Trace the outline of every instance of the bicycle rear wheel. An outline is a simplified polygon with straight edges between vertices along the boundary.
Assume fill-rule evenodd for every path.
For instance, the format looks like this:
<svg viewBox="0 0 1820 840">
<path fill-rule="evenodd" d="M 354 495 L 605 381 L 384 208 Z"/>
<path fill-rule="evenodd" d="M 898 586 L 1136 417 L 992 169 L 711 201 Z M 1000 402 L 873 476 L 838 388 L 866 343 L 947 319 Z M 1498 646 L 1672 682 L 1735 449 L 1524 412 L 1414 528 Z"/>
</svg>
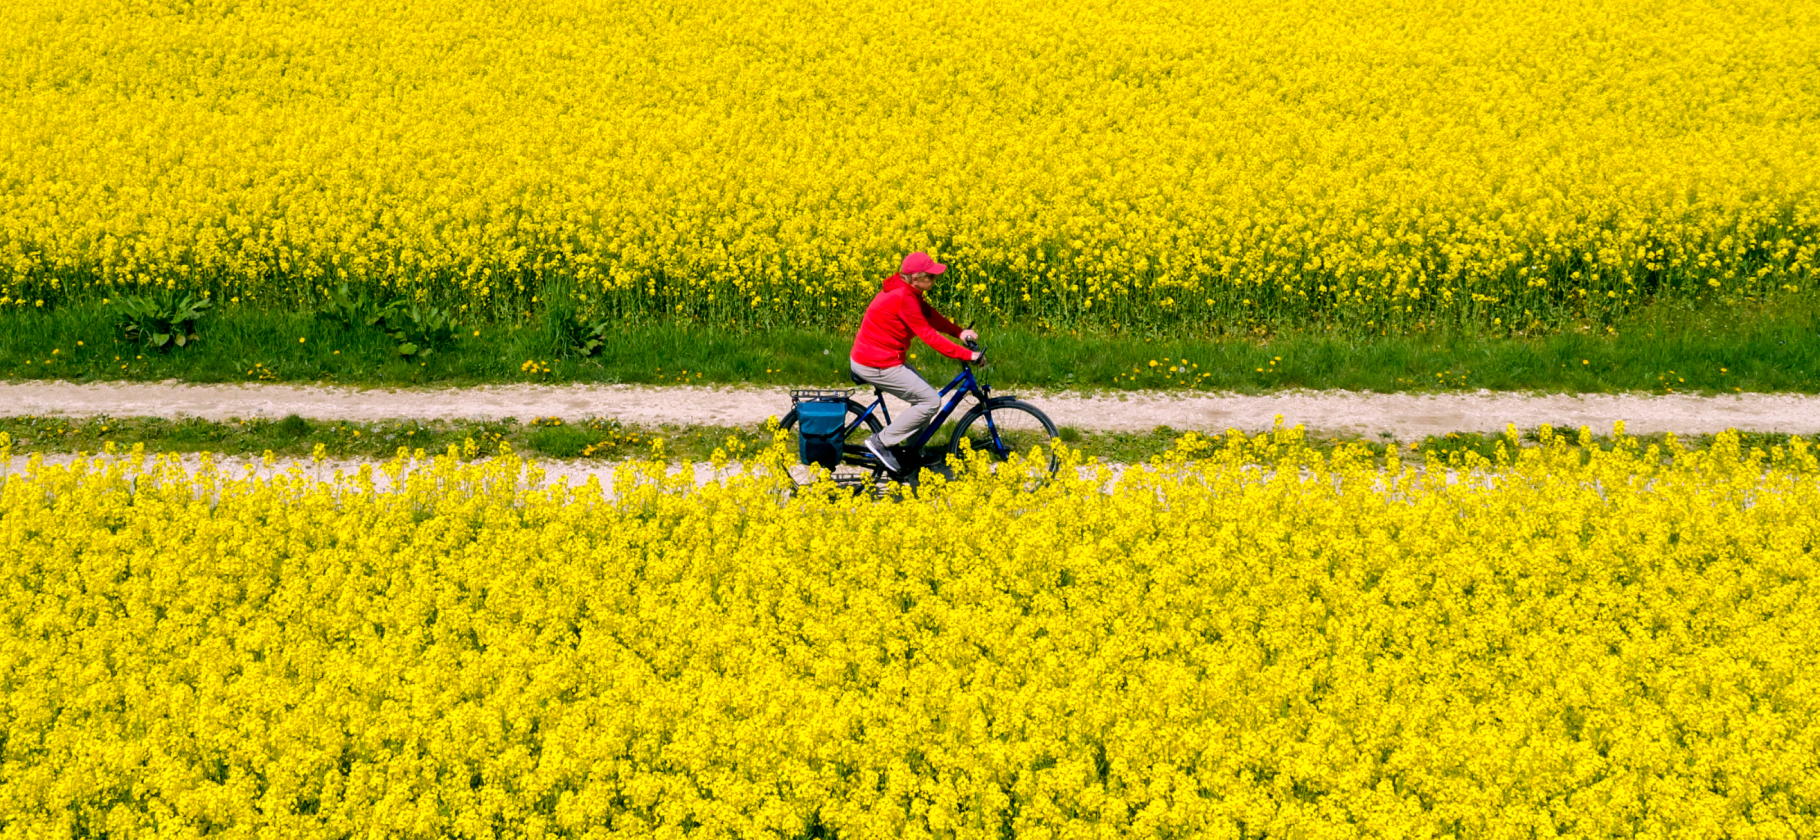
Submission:
<svg viewBox="0 0 1820 840">
<path fill-rule="evenodd" d="M 967 441 L 975 452 L 984 452 L 997 461 L 1005 461 L 1012 452 L 1028 451 L 1031 447 L 1040 446 L 1044 452 L 1049 473 L 1053 473 L 1060 464 L 1051 442 L 1058 436 L 1056 426 L 1039 408 L 1019 400 L 1000 398 L 971 410 L 957 424 L 947 447 L 948 454 L 958 454 L 963 440 Z"/>
<path fill-rule="evenodd" d="M 865 416 L 864 421 L 855 426 L 855 421 L 866 413 L 866 406 L 848 398 L 845 402 L 845 424 L 854 427 L 844 440 L 845 445 L 860 445 L 883 429 L 883 425 L 876 412 Z M 864 481 L 877 481 L 877 471 L 863 467 L 843 463 L 831 471 L 835 480 L 843 484 Z M 797 409 L 793 407 L 779 422 L 780 428 L 793 433 L 799 420 Z"/>
</svg>

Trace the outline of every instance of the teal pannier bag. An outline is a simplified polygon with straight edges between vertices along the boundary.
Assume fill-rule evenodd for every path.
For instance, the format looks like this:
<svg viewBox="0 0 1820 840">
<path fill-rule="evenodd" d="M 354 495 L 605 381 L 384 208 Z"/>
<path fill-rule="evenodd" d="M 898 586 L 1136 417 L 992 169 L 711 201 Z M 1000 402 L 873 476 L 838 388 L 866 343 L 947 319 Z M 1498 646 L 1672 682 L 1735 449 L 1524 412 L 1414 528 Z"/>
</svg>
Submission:
<svg viewBox="0 0 1820 840">
<path fill-rule="evenodd" d="M 843 439 L 841 434 L 846 421 L 846 400 L 810 399 L 799 402 L 796 407 L 800 463 L 806 465 L 817 464 L 832 470 L 841 463 Z"/>
</svg>

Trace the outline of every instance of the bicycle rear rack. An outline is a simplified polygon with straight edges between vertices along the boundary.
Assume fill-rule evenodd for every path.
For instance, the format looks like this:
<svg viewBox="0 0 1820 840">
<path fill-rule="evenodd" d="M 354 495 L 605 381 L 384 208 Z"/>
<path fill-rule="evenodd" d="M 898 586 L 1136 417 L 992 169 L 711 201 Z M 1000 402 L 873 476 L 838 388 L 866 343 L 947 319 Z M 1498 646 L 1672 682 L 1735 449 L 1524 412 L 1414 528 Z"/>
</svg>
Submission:
<svg viewBox="0 0 1820 840">
<path fill-rule="evenodd" d="M 808 401 L 843 401 L 850 398 L 856 389 L 792 389 L 790 393 L 793 404 Z"/>
</svg>

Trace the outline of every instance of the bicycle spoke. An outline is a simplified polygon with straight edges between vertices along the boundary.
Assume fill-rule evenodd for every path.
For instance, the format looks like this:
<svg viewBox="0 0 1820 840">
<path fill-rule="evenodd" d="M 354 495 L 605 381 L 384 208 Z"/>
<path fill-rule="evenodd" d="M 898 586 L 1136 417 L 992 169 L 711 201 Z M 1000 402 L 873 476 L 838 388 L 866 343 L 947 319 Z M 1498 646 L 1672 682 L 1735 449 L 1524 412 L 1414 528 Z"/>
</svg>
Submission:
<svg viewBox="0 0 1820 840">
<path fill-rule="evenodd" d="M 1050 468 L 1054 469 L 1056 461 L 1050 444 L 1054 426 L 1036 409 L 1026 404 L 1011 402 L 997 404 L 982 414 L 971 416 L 955 443 L 956 450 L 963 439 L 974 451 L 984 453 L 997 460 L 1004 460 L 1015 452 L 1028 452 L 1034 447 L 1041 447 L 1050 461 Z"/>
<path fill-rule="evenodd" d="M 844 444 L 849 448 L 863 445 L 875 432 L 874 427 L 880 423 L 876 413 L 864 420 L 860 419 L 864 409 L 859 403 L 849 400 L 847 404 L 845 421 L 849 426 L 858 423 L 845 437 Z M 865 488 L 868 493 L 871 483 L 876 480 L 877 474 L 874 469 L 850 463 L 842 462 L 830 471 L 832 477 L 837 483 L 858 488 Z M 794 408 L 780 423 L 785 430 L 794 429 L 798 417 Z"/>
</svg>

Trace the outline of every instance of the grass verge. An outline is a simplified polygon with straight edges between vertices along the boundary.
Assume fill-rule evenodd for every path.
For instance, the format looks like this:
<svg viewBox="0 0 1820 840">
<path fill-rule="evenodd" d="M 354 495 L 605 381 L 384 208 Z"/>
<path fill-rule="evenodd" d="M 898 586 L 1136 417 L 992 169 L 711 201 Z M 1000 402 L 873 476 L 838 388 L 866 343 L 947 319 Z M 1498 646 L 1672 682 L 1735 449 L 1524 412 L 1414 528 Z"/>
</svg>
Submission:
<svg viewBox="0 0 1820 840">
<path fill-rule="evenodd" d="M 1820 306 L 1802 297 L 1712 310 L 1681 306 L 1652 308 L 1605 334 L 1340 336 L 1326 333 L 1295 333 L 1252 339 L 1173 336 L 1044 334 L 1009 329 L 984 334 L 990 356 L 989 379 L 995 386 L 1082 390 L 1181 389 L 1253 393 L 1292 388 L 1393 392 L 1483 389 L 1567 393 L 1626 392 L 1820 392 Z M 108 310 L 96 302 L 52 310 L 14 309 L 0 314 L 0 381 L 55 379 L 79 381 L 288 382 L 363 386 L 496 384 L 514 382 L 679 384 L 832 385 L 842 383 L 851 336 L 809 330 L 733 331 L 686 324 L 627 325 L 594 356 L 564 356 L 539 324 L 463 326 L 452 345 L 424 359 L 400 357 L 395 344 L 377 329 L 339 326 L 307 314 L 227 306 L 206 317 L 192 346 L 160 352 L 124 339 Z M 932 379 L 950 376 L 954 364 L 917 344 L 915 362 Z"/>
<path fill-rule="evenodd" d="M 673 462 L 709 461 L 716 449 L 752 451 L 770 442 L 762 427 L 634 427 L 607 418 L 566 423 L 552 418 L 488 421 L 314 421 L 293 415 L 279 420 L 255 419 L 218 422 L 197 419 L 21 417 L 0 417 L 0 430 L 16 455 L 101 452 L 111 445 L 122 452 L 140 444 L 151 454 L 208 452 L 231 456 L 309 457 L 318 450 L 330 458 L 391 458 L 401 450 L 443 454 L 452 447 L 467 457 L 487 457 L 510 452 L 541 459 L 619 460 L 650 456 L 655 450 Z M 1406 458 L 1434 457 L 1445 463 L 1471 452 L 1495 461 L 1500 445 L 1511 446 L 1506 435 L 1453 433 L 1410 441 L 1350 437 L 1310 438 L 1307 443 L 1326 454 L 1343 445 L 1361 446 L 1382 465 L 1394 449 Z M 1163 426 L 1148 432 L 1094 432 L 1062 427 L 1061 440 L 1085 456 L 1109 463 L 1139 463 L 1164 455 L 1184 434 Z M 1572 447 L 1613 449 L 1613 435 L 1562 426 L 1520 430 L 1517 446 L 1538 445 L 1551 435 L 1564 436 Z M 1638 446 L 1701 451 L 1713 445 L 1713 436 L 1630 435 Z M 1750 432 L 1739 436 L 1743 450 L 1768 449 L 1802 439 L 1820 446 L 1820 437 Z M 1208 437 L 1211 451 L 1225 446 L 1228 437 Z M 951 426 L 933 437 L 939 447 L 947 441 Z"/>
</svg>

